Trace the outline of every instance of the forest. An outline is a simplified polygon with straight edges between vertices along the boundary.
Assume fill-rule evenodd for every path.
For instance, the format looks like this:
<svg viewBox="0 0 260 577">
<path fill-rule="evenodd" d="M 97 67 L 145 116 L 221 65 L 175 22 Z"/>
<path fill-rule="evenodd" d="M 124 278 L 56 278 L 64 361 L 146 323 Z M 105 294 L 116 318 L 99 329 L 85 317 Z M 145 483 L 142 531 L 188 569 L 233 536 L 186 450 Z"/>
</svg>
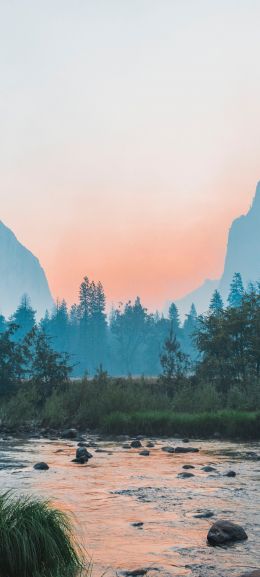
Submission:
<svg viewBox="0 0 260 577">
<path fill-rule="evenodd" d="M 223 303 L 220 292 L 214 291 L 207 314 L 197 316 L 194 305 L 181 326 L 176 306 L 172 302 L 167 316 L 149 313 L 142 305 L 139 298 L 116 309 L 107 317 L 104 291 L 100 282 L 96 285 L 85 278 L 80 288 L 79 303 L 68 310 L 65 302 L 57 303 L 55 309 L 37 324 L 28 297 L 24 297 L 14 314 L 7 320 L 1 317 L 0 352 L 0 376 L 1 422 L 9 425 L 35 422 L 54 427 L 71 426 L 97 428 L 108 432 L 139 431 L 170 434 L 177 430 L 190 435 L 195 430 L 201 433 L 213 433 L 219 426 L 232 436 L 243 430 L 243 436 L 259 434 L 260 384 L 260 284 L 251 284 L 245 290 L 240 273 L 235 273 L 231 284 L 227 304 Z"/>
</svg>

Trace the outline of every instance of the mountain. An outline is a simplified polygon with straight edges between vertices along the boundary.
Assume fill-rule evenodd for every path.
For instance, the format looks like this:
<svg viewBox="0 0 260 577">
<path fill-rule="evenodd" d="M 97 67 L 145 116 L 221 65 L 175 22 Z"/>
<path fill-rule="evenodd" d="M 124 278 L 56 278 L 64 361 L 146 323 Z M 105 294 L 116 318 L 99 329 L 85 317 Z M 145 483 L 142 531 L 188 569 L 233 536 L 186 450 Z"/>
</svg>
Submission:
<svg viewBox="0 0 260 577">
<path fill-rule="evenodd" d="M 30 297 L 32 306 L 37 312 L 37 317 L 39 318 L 44 315 L 45 311 L 53 306 L 53 300 L 44 271 L 36 257 L 18 241 L 13 232 L 0 221 L 0 312 L 6 316 L 8 316 L 13 313 L 20 301 L 22 296 L 26 294 Z"/>
<path fill-rule="evenodd" d="M 189 312 L 191 304 L 194 303 L 198 312 L 201 313 L 205 312 L 208 308 L 213 291 L 217 288 L 225 301 L 228 295 L 230 283 L 235 272 L 240 272 L 245 286 L 250 282 L 260 281 L 260 182 L 258 182 L 255 195 L 251 206 L 247 214 L 240 217 L 234 220 L 229 231 L 227 247 L 223 273 L 221 277 L 218 281 L 210 280 L 206 280 L 203 285 L 176 302 L 176 304 L 182 317 Z"/>
</svg>

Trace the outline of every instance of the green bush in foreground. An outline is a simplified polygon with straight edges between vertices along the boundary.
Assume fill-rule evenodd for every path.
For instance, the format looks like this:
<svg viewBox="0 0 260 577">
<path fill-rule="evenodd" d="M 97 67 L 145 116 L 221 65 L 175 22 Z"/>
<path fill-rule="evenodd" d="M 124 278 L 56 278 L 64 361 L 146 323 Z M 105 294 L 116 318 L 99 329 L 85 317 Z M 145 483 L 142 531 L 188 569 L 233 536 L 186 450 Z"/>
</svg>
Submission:
<svg viewBox="0 0 260 577">
<path fill-rule="evenodd" d="M 30 497 L 15 497 L 8 491 L 0 496 L 0 577 L 76 577 L 83 568 L 82 556 L 79 548 L 73 539 L 70 521 L 64 513 L 50 506 L 49 502 Z"/>
</svg>

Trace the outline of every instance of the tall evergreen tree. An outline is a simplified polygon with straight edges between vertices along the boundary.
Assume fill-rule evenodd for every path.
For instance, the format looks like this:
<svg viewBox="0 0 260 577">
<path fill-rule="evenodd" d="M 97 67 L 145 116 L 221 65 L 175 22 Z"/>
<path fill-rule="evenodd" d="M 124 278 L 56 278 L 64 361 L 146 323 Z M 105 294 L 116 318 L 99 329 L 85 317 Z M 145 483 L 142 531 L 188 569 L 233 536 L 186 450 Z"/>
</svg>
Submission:
<svg viewBox="0 0 260 577">
<path fill-rule="evenodd" d="M 10 321 L 11 324 L 16 325 L 17 329 L 14 334 L 14 339 L 17 341 L 21 341 L 32 329 L 36 323 L 35 316 L 36 312 L 32 309 L 28 295 L 24 294 L 18 307 L 13 315 L 11 316 Z"/>
<path fill-rule="evenodd" d="M 228 303 L 230 307 L 239 307 L 241 304 L 243 298 L 244 292 L 244 290 L 242 278 L 240 273 L 236 272 L 233 276 L 230 286 L 230 289 L 228 297 Z"/>
<path fill-rule="evenodd" d="M 210 303 L 209 310 L 211 314 L 218 314 L 223 311 L 224 306 L 222 298 L 220 292 L 216 289 L 213 294 Z"/>
<path fill-rule="evenodd" d="M 168 314 L 170 322 L 174 332 L 177 335 L 179 333 L 180 327 L 180 322 L 179 313 L 176 305 L 172 302 L 169 308 L 169 310 Z"/>
</svg>

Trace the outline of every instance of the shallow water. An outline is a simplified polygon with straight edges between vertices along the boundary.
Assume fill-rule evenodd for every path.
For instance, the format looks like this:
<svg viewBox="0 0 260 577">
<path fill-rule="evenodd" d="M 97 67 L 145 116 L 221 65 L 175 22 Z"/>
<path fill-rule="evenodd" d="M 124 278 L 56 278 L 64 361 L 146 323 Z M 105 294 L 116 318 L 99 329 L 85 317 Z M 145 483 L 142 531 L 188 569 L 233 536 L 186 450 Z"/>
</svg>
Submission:
<svg viewBox="0 0 260 577">
<path fill-rule="evenodd" d="M 76 442 L 40 439 L 22 440 L 9 439 L 0 441 L 0 490 L 13 488 L 22 493 L 34 493 L 52 498 L 59 507 L 72 512 L 79 537 L 94 561 L 94 576 L 101 576 L 105 571 L 110 576 L 123 571 L 149 567 L 151 577 L 159 574 L 177 576 L 187 575 L 220 577 L 240 575 L 243 571 L 260 567 L 260 447 L 259 443 L 238 444 L 218 441 L 197 441 L 190 444 L 200 449 L 199 453 L 183 454 L 170 454 L 161 450 L 162 446 L 169 445 L 175 446 L 184 444 L 176 439 L 157 440 L 148 457 L 139 456 L 140 449 L 122 449 L 122 442 L 98 441 L 98 446 L 106 452 L 96 452 L 96 448 L 89 449 L 94 457 L 85 465 L 76 465 L 70 461 L 75 455 Z M 214 548 L 207 545 L 206 538 L 208 530 L 212 523 L 221 517 L 242 524 L 248 535 L 248 540 L 228 547 Z M 187 479 L 178 478 L 184 464 L 191 464 L 196 468 L 190 470 L 195 476 Z M 39 461 L 46 461 L 51 468 L 47 471 L 35 471 L 32 465 Z M 217 470 L 210 473 L 204 472 L 201 468 L 206 465 L 213 465 Z M 213 512 L 212 518 L 194 518 L 205 511 Z M 230 468 L 238 474 L 233 479 L 224 475 Z M 131 524 L 143 521 L 143 526 L 138 528 Z M 88 438 L 89 443 L 97 442 L 96 437 Z M 148 438 L 141 441 L 145 447 Z"/>
</svg>

